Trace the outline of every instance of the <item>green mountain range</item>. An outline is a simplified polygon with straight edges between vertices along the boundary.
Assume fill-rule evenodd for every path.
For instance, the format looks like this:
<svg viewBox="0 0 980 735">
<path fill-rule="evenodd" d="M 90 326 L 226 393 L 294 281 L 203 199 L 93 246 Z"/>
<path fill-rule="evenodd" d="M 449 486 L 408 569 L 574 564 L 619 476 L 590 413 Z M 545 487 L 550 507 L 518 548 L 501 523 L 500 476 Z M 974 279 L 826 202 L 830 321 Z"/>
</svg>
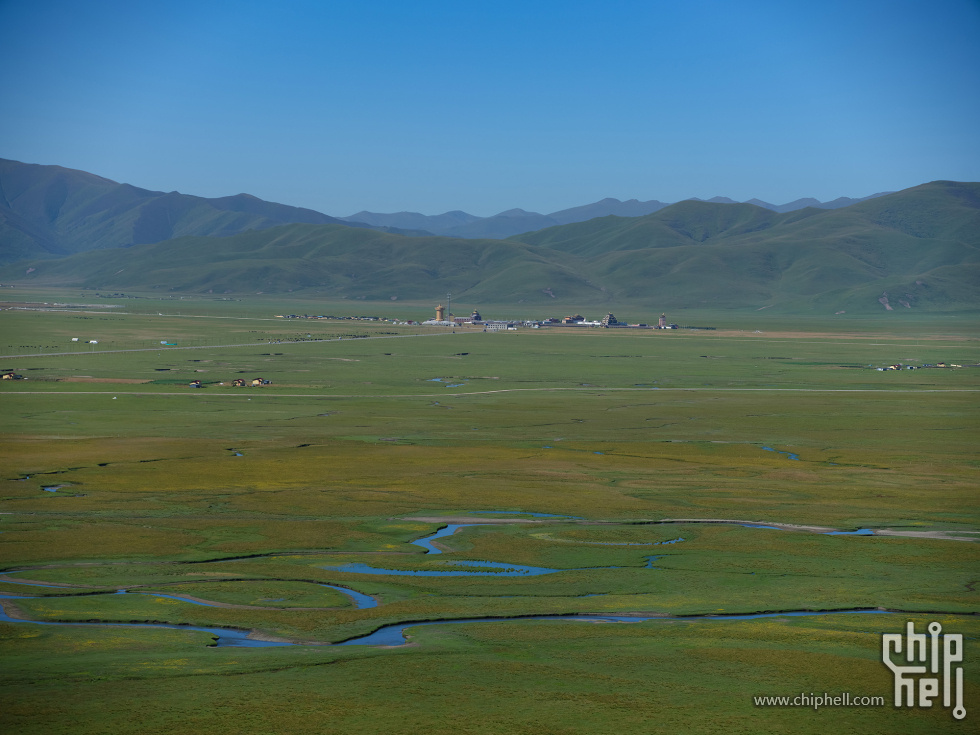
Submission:
<svg viewBox="0 0 980 735">
<path fill-rule="evenodd" d="M 0 263 L 30 258 L 57 257 L 93 249 L 125 247 L 158 242 L 183 235 L 222 236 L 289 223 L 342 224 L 353 227 L 366 227 L 359 223 L 346 222 L 312 210 L 268 202 L 247 194 L 211 199 L 171 192 L 157 192 L 115 182 L 86 172 L 54 166 L 45 166 L 0 159 Z"/>
<path fill-rule="evenodd" d="M 611 215 L 637 217 L 655 212 L 670 205 L 656 200 L 642 202 L 635 199 L 624 202 L 611 198 L 545 215 L 514 208 L 490 217 L 478 217 L 458 210 L 432 216 L 409 212 L 386 214 L 363 211 L 349 217 L 335 218 L 317 211 L 264 201 L 248 194 L 211 198 L 146 190 L 73 169 L 0 159 L 0 263 L 37 258 L 58 257 L 88 250 L 153 243 L 181 236 L 224 236 L 291 223 L 338 224 L 361 228 L 365 227 L 398 234 L 429 235 L 475 239 L 500 239 L 549 227 Z M 753 199 L 756 205 L 776 211 L 796 210 L 808 205 L 825 208 L 836 208 L 863 200 L 840 199 L 824 203 L 811 198 L 777 206 Z M 716 197 L 709 202 L 735 203 L 725 197 Z"/>
<path fill-rule="evenodd" d="M 386 214 L 363 211 L 341 219 L 352 222 L 362 222 L 381 227 L 409 229 L 442 236 L 468 238 L 505 238 L 549 227 L 585 221 L 604 216 L 637 217 L 653 213 L 671 205 L 657 200 L 641 201 L 634 199 L 623 201 L 613 198 L 606 198 L 593 203 L 545 214 L 516 209 L 508 210 L 489 217 L 477 217 L 461 211 L 447 212 L 441 215 L 424 215 L 412 212 L 402 212 Z M 826 209 L 836 209 L 890 193 L 886 192 L 859 199 L 841 197 L 825 203 L 811 197 L 780 205 L 774 205 L 758 199 L 750 199 L 747 203 L 777 212 L 786 212 L 811 207 Z M 737 203 L 726 197 L 715 197 L 706 201 L 713 203 Z M 688 201 L 704 201 L 696 198 Z"/>
<path fill-rule="evenodd" d="M 167 291 L 228 293 L 314 291 L 333 297 L 376 299 L 427 299 L 450 290 L 484 302 L 520 300 L 521 296 L 548 298 L 539 289 L 553 286 L 564 295 L 598 293 L 575 268 L 563 263 L 563 254 L 514 242 L 426 237 L 410 237 L 333 225 L 308 225 L 296 224 L 222 238 L 187 237 L 125 249 L 92 251 L 60 259 L 7 266 L 0 271 L 4 284 L 13 281 L 81 286 L 96 289 L 156 289 Z"/>
<path fill-rule="evenodd" d="M 646 299 L 651 289 L 671 303 L 741 306 L 791 302 L 857 308 L 976 308 L 980 280 L 980 183 L 934 182 L 834 210 L 804 209 L 780 214 L 747 204 L 717 204 L 693 201 L 680 202 L 648 216 L 636 218 L 607 217 L 518 236 L 521 242 L 564 252 L 589 260 L 593 281 L 617 284 L 617 296 L 624 299 Z"/>
<path fill-rule="evenodd" d="M 318 213 L 266 202 L 244 195 L 219 200 L 152 192 L 54 166 L 19 177 L 25 165 L 0 161 L 3 209 L 0 245 L 33 259 L 0 267 L 0 282 L 68 286 L 99 290 L 148 290 L 207 293 L 306 292 L 325 298 L 429 300 L 450 291 L 462 301 L 481 304 L 551 304 L 558 311 L 590 305 L 614 308 L 627 303 L 653 308 L 708 307 L 836 311 L 977 309 L 980 280 L 980 184 L 938 181 L 835 209 L 806 208 L 782 213 L 750 204 L 687 200 L 638 217 L 609 216 L 551 227 L 501 240 L 402 235 L 353 226 Z"/>
</svg>

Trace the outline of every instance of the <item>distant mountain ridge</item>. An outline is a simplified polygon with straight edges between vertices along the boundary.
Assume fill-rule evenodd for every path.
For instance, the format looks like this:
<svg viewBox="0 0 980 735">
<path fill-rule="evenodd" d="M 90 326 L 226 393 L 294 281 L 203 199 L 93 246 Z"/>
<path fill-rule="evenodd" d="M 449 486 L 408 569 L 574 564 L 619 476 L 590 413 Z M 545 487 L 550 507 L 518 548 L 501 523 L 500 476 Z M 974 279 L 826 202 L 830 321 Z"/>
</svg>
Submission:
<svg viewBox="0 0 980 735">
<path fill-rule="evenodd" d="M 612 198 L 547 214 L 511 209 L 489 217 L 479 217 L 458 210 L 430 216 L 412 212 L 385 214 L 364 211 L 341 219 L 308 209 L 268 202 L 248 194 L 207 198 L 173 192 L 151 191 L 78 170 L 0 159 L 0 262 L 47 257 L 59 257 L 92 249 L 127 247 L 158 242 L 184 236 L 224 236 L 291 223 L 332 224 L 378 229 L 395 234 L 434 235 L 471 239 L 503 239 L 515 235 L 606 216 L 641 217 L 671 206 L 661 201 L 620 200 Z M 826 209 L 842 207 L 864 200 L 841 198 L 825 204 L 806 198 L 780 206 L 752 199 L 751 203 L 775 211 L 791 211 L 808 205 Z M 736 203 L 727 197 L 715 197 L 708 202 Z"/>
<path fill-rule="evenodd" d="M 184 235 L 225 236 L 253 229 L 264 229 L 287 223 L 340 224 L 365 228 L 365 224 L 343 221 L 312 210 L 268 202 L 246 194 L 211 199 L 172 192 L 156 192 L 117 182 L 85 172 L 56 166 L 45 166 L 0 159 L 0 262 L 43 257 L 59 257 L 91 249 L 126 247 L 157 242 Z"/>
<path fill-rule="evenodd" d="M 376 226 L 398 227 L 403 229 L 424 230 L 431 233 L 433 229 L 442 230 L 468 224 L 482 218 L 456 210 L 439 215 L 428 216 L 412 212 L 400 212 L 392 214 L 381 214 L 364 211 L 340 219 L 347 222 L 362 222 Z"/>
<path fill-rule="evenodd" d="M 606 216 L 639 217 L 654 213 L 671 205 L 657 200 L 641 201 L 634 199 L 623 201 L 613 198 L 607 198 L 597 202 L 546 214 L 513 209 L 483 218 L 457 210 L 439 215 L 425 215 L 413 212 L 402 212 L 387 214 L 363 211 L 340 219 L 351 222 L 355 221 L 396 228 L 419 230 L 438 235 L 467 238 L 505 238 L 558 225 L 569 224 Z M 891 193 L 884 192 L 861 198 L 840 197 L 826 203 L 813 198 L 805 198 L 781 205 L 774 205 L 758 199 L 750 199 L 746 203 L 781 213 L 812 207 L 820 209 L 837 209 Z M 695 198 L 686 201 L 706 201 L 712 203 L 737 204 L 736 200 L 719 196 L 706 200 Z"/>
<path fill-rule="evenodd" d="M 387 215 L 360 213 L 369 223 L 346 221 L 310 210 L 263 201 L 247 194 L 210 199 L 171 192 L 154 192 L 79 171 L 0 160 L 0 260 L 35 259 L 0 268 L 0 282 L 118 290 L 129 289 L 214 293 L 307 292 L 352 299 L 426 299 L 447 291 L 471 303 L 565 304 L 570 308 L 632 303 L 658 308 L 701 307 L 863 311 L 889 309 L 976 310 L 980 305 L 980 184 L 940 181 L 858 201 L 842 198 L 813 206 L 813 199 L 766 207 L 720 197 L 674 203 L 606 200 L 545 215 L 516 208 L 482 219 L 457 210 L 438 217 L 454 238 L 419 232 L 433 221 L 416 213 L 401 213 L 395 222 Z"/>
<path fill-rule="evenodd" d="M 503 240 L 403 236 L 333 224 L 292 224 L 225 237 L 182 237 L 160 243 L 84 253 L 0 268 L 0 282 L 116 290 L 131 289 L 205 293 L 306 292 L 330 298 L 427 300 L 449 291 L 463 302 L 478 304 L 523 303 L 553 309 L 614 308 L 630 303 L 658 310 L 685 307 L 738 308 L 864 312 L 888 309 L 976 310 L 980 303 L 980 183 L 937 181 L 837 209 L 808 208 L 779 213 L 750 204 L 686 200 L 641 217 L 608 216 L 548 228 Z"/>
</svg>

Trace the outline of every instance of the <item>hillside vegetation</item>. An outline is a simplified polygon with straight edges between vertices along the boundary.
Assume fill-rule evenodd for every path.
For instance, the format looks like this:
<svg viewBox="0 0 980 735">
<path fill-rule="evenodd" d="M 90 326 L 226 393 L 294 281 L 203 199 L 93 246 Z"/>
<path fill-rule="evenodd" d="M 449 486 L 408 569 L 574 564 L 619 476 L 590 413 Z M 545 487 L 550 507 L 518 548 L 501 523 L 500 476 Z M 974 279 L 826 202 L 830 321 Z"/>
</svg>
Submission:
<svg viewBox="0 0 980 735">
<path fill-rule="evenodd" d="M 511 209 L 489 217 L 479 217 L 458 210 L 430 216 L 414 212 L 380 213 L 362 211 L 348 217 L 336 218 L 312 210 L 268 202 L 247 194 L 216 198 L 146 190 L 79 170 L 0 159 L 0 263 L 36 258 L 57 257 L 88 250 L 148 244 L 181 236 L 223 236 L 290 223 L 336 224 L 377 229 L 398 234 L 476 239 L 500 239 L 549 227 L 609 216 L 640 217 L 669 206 L 659 201 L 620 200 L 611 198 L 547 214 Z M 778 206 L 754 198 L 750 203 L 781 213 L 809 206 L 832 209 L 864 200 L 842 197 L 828 203 L 809 198 Z M 730 198 L 716 197 L 707 201 L 717 203 L 735 203 Z"/>
<path fill-rule="evenodd" d="M 593 277 L 603 284 L 616 283 L 622 299 L 643 298 L 652 288 L 670 303 L 706 303 L 729 306 L 765 305 L 793 300 L 851 308 L 886 308 L 883 298 L 891 308 L 975 306 L 977 302 L 978 248 L 980 244 L 980 184 L 935 182 L 835 210 L 806 209 L 780 214 L 747 204 L 716 204 L 688 200 L 642 218 L 609 217 L 522 235 L 519 240 L 591 259 Z"/>
<path fill-rule="evenodd" d="M 35 262 L 27 279 L 40 283 L 61 283 L 96 289 L 142 288 L 190 292 L 282 292 L 308 289 L 351 298 L 381 299 L 400 298 L 427 298 L 450 289 L 488 303 L 511 298 L 511 294 L 528 293 L 552 285 L 563 293 L 587 294 L 592 289 L 575 269 L 561 263 L 560 254 L 518 243 L 492 240 L 468 240 L 434 237 L 407 237 L 334 225 L 290 225 L 223 238 L 183 238 L 122 250 L 88 252 L 57 260 Z"/>
<path fill-rule="evenodd" d="M 0 158 L 0 263 L 30 258 L 57 257 L 93 249 L 113 248 L 152 243 L 184 235 L 223 236 L 295 222 L 321 224 L 336 223 L 358 226 L 312 210 L 268 202 L 246 194 L 211 199 L 171 192 L 157 192 L 115 182 L 86 172 L 54 166 L 40 166 Z"/>
<path fill-rule="evenodd" d="M 514 236 L 540 229 L 614 215 L 621 217 L 638 217 L 651 214 L 671 205 L 657 200 L 641 201 L 634 199 L 623 201 L 613 198 L 606 198 L 599 201 L 546 214 L 513 209 L 488 217 L 479 217 L 457 210 L 438 215 L 425 215 L 415 212 L 379 213 L 364 211 L 340 219 L 353 222 L 362 222 L 381 227 L 416 230 L 441 236 L 471 238 L 501 238 Z M 777 212 L 788 212 L 810 207 L 825 209 L 836 209 L 890 193 L 884 192 L 858 199 L 842 197 L 824 203 L 814 198 L 803 198 L 779 206 L 757 199 L 751 199 L 746 203 Z M 735 204 L 735 200 L 725 197 L 713 197 L 707 202 Z M 687 201 L 704 201 L 696 198 Z"/>
<path fill-rule="evenodd" d="M 503 241 L 404 236 L 337 225 L 296 224 L 249 231 L 226 237 L 184 237 L 118 250 L 106 250 L 0 268 L 2 282 L 76 286 L 89 289 L 146 289 L 197 293 L 314 292 L 330 298 L 387 299 L 430 299 L 449 291 L 472 303 L 543 303 L 616 307 L 628 303 L 667 308 L 686 307 L 765 308 L 774 306 L 787 310 L 873 311 L 915 309 L 946 310 L 976 309 L 980 268 L 980 183 L 935 182 L 834 210 L 807 208 L 782 214 L 748 204 L 684 201 L 639 218 L 607 217 L 549 228 Z"/>
</svg>

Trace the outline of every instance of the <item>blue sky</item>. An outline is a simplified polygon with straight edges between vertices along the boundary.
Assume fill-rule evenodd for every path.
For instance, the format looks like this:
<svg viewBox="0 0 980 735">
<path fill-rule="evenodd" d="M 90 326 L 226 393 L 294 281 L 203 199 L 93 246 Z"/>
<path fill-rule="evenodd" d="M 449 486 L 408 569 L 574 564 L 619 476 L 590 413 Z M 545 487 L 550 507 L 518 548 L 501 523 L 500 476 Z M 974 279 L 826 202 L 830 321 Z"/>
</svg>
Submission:
<svg viewBox="0 0 980 735">
<path fill-rule="evenodd" d="M 436 213 L 459 208 L 483 216 L 514 207 L 548 213 L 607 197 L 670 200 L 718 195 L 783 203 L 806 195 L 826 199 L 900 189 L 937 179 L 980 181 L 980 4 L 977 0 L 631 1 L 299 1 L 0 0 L 0 157 L 77 168 L 140 187 L 212 197 L 246 192 L 270 200 L 345 216 L 360 210 Z"/>
</svg>

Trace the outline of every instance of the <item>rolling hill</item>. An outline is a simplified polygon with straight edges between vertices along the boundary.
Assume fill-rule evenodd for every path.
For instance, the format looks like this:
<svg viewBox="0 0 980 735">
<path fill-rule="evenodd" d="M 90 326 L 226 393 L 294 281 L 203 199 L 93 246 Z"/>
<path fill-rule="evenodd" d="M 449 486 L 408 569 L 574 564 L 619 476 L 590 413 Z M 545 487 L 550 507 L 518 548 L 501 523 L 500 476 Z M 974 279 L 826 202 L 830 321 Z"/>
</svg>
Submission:
<svg viewBox="0 0 980 735">
<path fill-rule="evenodd" d="M 817 304 L 834 303 L 847 308 L 950 307 L 955 304 L 977 308 L 980 270 L 980 184 L 939 181 L 833 210 L 804 209 L 781 214 L 746 204 L 717 204 L 693 201 L 682 202 L 645 217 L 625 219 L 612 217 L 543 230 L 513 239 L 588 258 L 596 282 L 618 284 L 617 294 L 624 299 L 644 298 L 651 287 L 672 302 L 701 302 L 723 307 L 793 300 Z"/>
<path fill-rule="evenodd" d="M 268 202 L 247 194 L 215 198 L 151 191 L 78 170 L 0 159 L 0 263 L 29 259 L 59 257 L 94 249 L 127 247 L 186 236 L 225 236 L 292 223 L 339 224 L 360 228 L 367 227 L 396 234 L 427 235 L 475 239 L 501 239 L 546 228 L 609 216 L 641 217 L 671 206 L 661 201 L 620 200 L 612 198 L 547 214 L 513 209 L 488 217 L 478 217 L 458 210 L 432 216 L 411 212 L 384 214 L 362 211 L 349 217 L 337 218 L 312 210 Z M 751 202 L 770 210 L 791 211 L 810 205 L 820 208 L 835 208 L 863 200 L 840 199 L 825 203 L 807 199 L 776 206 L 755 199 Z M 708 203 L 736 203 L 726 197 L 714 197 Z"/>
<path fill-rule="evenodd" d="M 352 222 L 364 222 L 377 226 L 424 231 L 429 234 L 453 237 L 474 238 L 506 238 L 553 226 L 580 222 L 612 215 L 622 217 L 639 217 L 656 212 L 671 205 L 657 200 L 641 201 L 634 199 L 623 201 L 613 198 L 606 198 L 593 203 L 545 214 L 516 209 L 509 210 L 489 217 L 478 217 L 458 210 L 429 216 L 413 212 L 402 212 L 386 214 L 363 211 L 341 219 Z M 746 203 L 777 212 L 788 212 L 810 207 L 821 209 L 836 209 L 884 195 L 876 194 L 862 199 L 839 198 L 829 202 L 821 202 L 813 198 L 801 199 L 782 205 L 774 205 L 755 198 Z M 708 203 L 738 203 L 726 197 L 713 197 Z M 702 202 L 695 198 L 687 201 Z"/>
<path fill-rule="evenodd" d="M 342 221 L 316 211 L 268 202 L 246 194 L 211 199 L 171 192 L 155 192 L 116 182 L 85 172 L 54 166 L 43 166 L 0 159 L 0 263 L 30 258 L 58 257 L 93 249 L 126 247 L 157 242 L 185 235 L 222 236 L 289 223 L 334 224 L 363 227 L 367 225 Z"/>
<path fill-rule="evenodd" d="M 980 184 L 940 181 L 833 210 L 805 209 L 781 214 L 752 205 L 685 201 L 638 218 L 609 217 L 554 227 L 505 240 L 402 236 L 339 225 L 293 224 L 224 237 L 184 237 L 122 249 L 93 251 L 55 260 L 42 260 L 0 268 L 2 282 L 69 285 L 92 289 L 235 293 L 310 291 L 333 298 L 430 299 L 449 291 L 471 303 L 536 303 L 574 306 L 634 303 L 656 308 L 696 307 L 759 308 L 774 306 L 789 310 L 977 309 L 980 278 Z"/>
<path fill-rule="evenodd" d="M 599 290 L 589 286 L 580 273 L 547 250 L 505 241 L 402 236 L 335 225 L 288 225 L 221 238 L 186 237 L 120 250 L 91 251 L 56 260 L 36 261 L 29 265 L 6 266 L 0 273 L 13 275 L 14 267 L 31 282 L 72 285 L 96 289 L 135 288 L 190 292 L 280 292 L 309 290 L 345 298 L 384 299 L 397 298 L 422 299 L 451 290 L 487 302 L 507 299 L 553 285 L 566 293 L 584 294 Z"/>
</svg>

